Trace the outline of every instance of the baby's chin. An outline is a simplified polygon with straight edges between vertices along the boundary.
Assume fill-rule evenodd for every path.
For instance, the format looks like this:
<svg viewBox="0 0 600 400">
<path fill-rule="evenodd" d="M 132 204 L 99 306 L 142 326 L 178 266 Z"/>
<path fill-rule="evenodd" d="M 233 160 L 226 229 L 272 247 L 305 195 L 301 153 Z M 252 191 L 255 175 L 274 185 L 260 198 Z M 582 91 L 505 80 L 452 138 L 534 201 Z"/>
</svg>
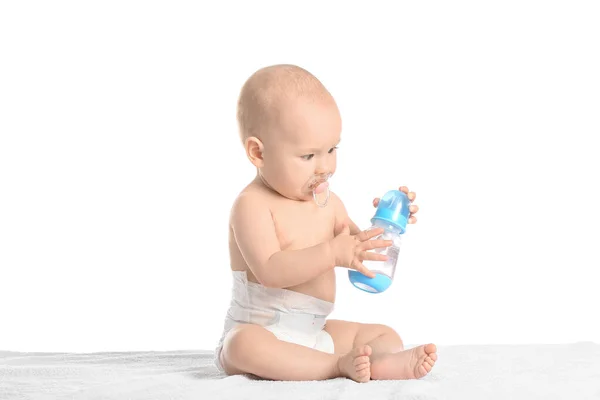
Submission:
<svg viewBox="0 0 600 400">
<path fill-rule="evenodd" d="M 303 192 L 299 194 L 293 198 L 298 201 L 302 201 L 304 202 L 309 201 L 313 201 L 313 197 L 312 192 Z"/>
<path fill-rule="evenodd" d="M 328 203 L 329 197 L 329 193 L 327 189 L 317 194 L 315 194 L 312 190 L 308 190 L 304 190 L 299 192 L 294 195 L 288 194 L 289 195 L 282 194 L 282 196 L 292 200 L 303 202 L 310 202 L 320 206 L 321 207 L 325 207 Z"/>
<path fill-rule="evenodd" d="M 317 203 L 317 201 L 326 205 L 326 197 L 328 197 L 326 191 L 316 195 L 316 200 L 315 196 L 310 188 L 303 187 L 299 190 L 294 192 L 292 191 L 285 190 L 282 188 L 271 188 L 281 196 L 287 199 L 302 202 L 312 202 Z"/>
<path fill-rule="evenodd" d="M 309 201 L 314 201 L 312 191 L 309 191 L 305 190 L 292 194 L 284 194 L 280 193 L 282 196 L 287 198 L 291 200 L 306 202 Z"/>
</svg>

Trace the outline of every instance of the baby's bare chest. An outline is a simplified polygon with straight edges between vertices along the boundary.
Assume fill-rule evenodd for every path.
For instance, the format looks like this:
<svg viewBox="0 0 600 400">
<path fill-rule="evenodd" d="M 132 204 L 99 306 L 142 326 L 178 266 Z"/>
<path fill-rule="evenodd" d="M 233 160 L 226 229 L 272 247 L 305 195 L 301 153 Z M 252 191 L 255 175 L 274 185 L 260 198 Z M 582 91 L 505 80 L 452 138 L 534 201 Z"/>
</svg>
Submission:
<svg viewBox="0 0 600 400">
<path fill-rule="evenodd" d="M 316 245 L 333 238 L 335 223 L 335 215 L 333 210 L 325 208 L 316 210 L 308 207 L 305 208 L 300 207 L 288 209 L 273 209 L 272 214 L 278 240 L 282 250 L 291 250 L 304 248 Z"/>
</svg>

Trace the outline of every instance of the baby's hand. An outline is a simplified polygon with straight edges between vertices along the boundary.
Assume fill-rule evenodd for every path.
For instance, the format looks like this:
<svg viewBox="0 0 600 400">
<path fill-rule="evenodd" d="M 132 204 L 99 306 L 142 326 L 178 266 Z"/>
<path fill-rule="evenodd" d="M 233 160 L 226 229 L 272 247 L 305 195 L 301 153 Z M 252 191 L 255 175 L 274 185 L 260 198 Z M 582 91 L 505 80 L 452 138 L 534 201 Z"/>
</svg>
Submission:
<svg viewBox="0 0 600 400">
<path fill-rule="evenodd" d="M 417 223 L 417 218 L 413 215 L 418 212 L 419 208 L 417 205 L 410 205 L 409 208 L 409 213 L 410 211 L 408 223 Z M 416 197 L 416 193 L 414 192 L 409 192 L 408 188 L 406 186 L 402 186 L 398 189 L 405 193 L 412 204 Z M 381 198 L 375 198 L 373 201 L 373 206 L 376 207 L 378 206 L 380 199 Z"/>
<path fill-rule="evenodd" d="M 387 261 L 386 255 L 371 252 L 367 251 L 379 248 L 386 248 L 392 245 L 392 240 L 369 240 L 385 232 L 382 228 L 378 228 L 361 232 L 356 235 L 350 235 L 350 231 L 347 223 L 340 232 L 330 243 L 335 259 L 335 265 L 356 270 L 370 278 L 374 278 L 375 274 L 366 268 L 361 262 L 364 260 Z"/>
</svg>

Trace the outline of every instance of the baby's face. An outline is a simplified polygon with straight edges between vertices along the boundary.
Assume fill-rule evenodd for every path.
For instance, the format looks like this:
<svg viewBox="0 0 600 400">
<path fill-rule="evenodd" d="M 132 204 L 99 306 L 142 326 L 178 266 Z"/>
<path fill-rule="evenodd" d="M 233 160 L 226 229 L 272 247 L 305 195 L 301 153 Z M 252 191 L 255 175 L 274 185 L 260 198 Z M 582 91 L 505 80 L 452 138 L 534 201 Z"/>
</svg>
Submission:
<svg viewBox="0 0 600 400">
<path fill-rule="evenodd" d="M 301 99 L 297 99 L 282 110 L 272 130 L 265 139 L 263 155 L 264 164 L 260 171 L 263 178 L 272 188 L 282 195 L 291 199 L 307 201 L 312 199 L 312 190 L 315 185 L 325 180 L 327 175 L 336 172 L 336 147 L 340 140 L 341 130 L 341 118 L 337 107 L 333 99 L 309 101 Z"/>
</svg>

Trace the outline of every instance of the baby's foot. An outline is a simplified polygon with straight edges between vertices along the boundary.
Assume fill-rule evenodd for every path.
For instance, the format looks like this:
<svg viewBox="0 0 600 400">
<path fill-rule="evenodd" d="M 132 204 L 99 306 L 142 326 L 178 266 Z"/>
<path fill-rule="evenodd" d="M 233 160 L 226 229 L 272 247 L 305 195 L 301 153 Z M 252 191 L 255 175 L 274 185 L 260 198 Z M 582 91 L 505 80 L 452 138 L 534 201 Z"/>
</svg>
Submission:
<svg viewBox="0 0 600 400">
<path fill-rule="evenodd" d="M 371 368 L 371 378 L 375 380 L 392 380 L 415 379 L 421 378 L 431 371 L 437 359 L 437 347 L 433 344 L 429 344 L 396 353 L 392 353 L 379 355 L 373 358 Z"/>
<path fill-rule="evenodd" d="M 371 347 L 367 345 L 363 345 L 355 348 L 344 356 L 341 356 L 338 362 L 338 368 L 341 376 L 347 377 L 357 382 L 368 382 L 371 377 L 371 373 L 370 368 L 371 366 L 369 357 L 372 351 Z"/>
</svg>

